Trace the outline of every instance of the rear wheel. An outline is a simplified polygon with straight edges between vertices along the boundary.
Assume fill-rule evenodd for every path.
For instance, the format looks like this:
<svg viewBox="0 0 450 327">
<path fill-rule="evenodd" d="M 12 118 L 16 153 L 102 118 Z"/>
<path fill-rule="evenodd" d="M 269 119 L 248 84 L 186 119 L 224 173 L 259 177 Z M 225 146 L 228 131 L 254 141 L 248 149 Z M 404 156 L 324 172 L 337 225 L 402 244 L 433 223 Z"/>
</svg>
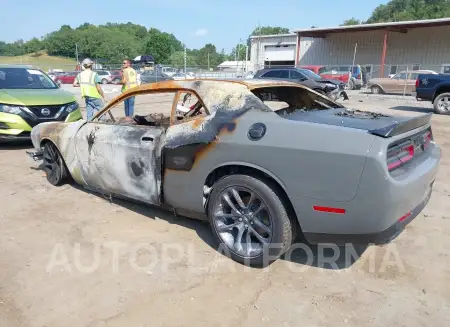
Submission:
<svg viewBox="0 0 450 327">
<path fill-rule="evenodd" d="M 350 79 L 346 85 L 346 89 L 350 90 L 354 90 L 355 88 L 355 83 L 353 79 Z"/>
<path fill-rule="evenodd" d="M 215 238 L 225 249 L 225 254 L 238 262 L 252 266 L 266 266 L 277 259 L 288 250 L 293 241 L 295 232 L 295 224 L 290 218 L 281 198 L 277 193 L 277 186 L 270 181 L 246 175 L 230 175 L 220 180 L 214 184 L 208 207 L 208 216 Z"/>
<path fill-rule="evenodd" d="M 450 93 L 441 93 L 443 94 L 438 95 L 433 102 L 434 109 L 435 113 L 440 114 L 449 115 L 450 113 Z"/>
<path fill-rule="evenodd" d="M 56 82 L 58 86 L 61 86 L 62 84 L 61 80 L 57 80 Z"/>
<path fill-rule="evenodd" d="M 381 94 L 382 92 L 381 88 L 378 86 L 375 85 L 371 87 L 371 93 L 374 94 Z"/>
<path fill-rule="evenodd" d="M 63 184 L 67 181 L 68 177 L 68 172 L 64 162 L 58 150 L 54 144 L 48 141 L 44 146 L 43 155 L 43 162 L 44 170 L 46 174 L 48 182 L 55 186 L 59 186 Z"/>
</svg>

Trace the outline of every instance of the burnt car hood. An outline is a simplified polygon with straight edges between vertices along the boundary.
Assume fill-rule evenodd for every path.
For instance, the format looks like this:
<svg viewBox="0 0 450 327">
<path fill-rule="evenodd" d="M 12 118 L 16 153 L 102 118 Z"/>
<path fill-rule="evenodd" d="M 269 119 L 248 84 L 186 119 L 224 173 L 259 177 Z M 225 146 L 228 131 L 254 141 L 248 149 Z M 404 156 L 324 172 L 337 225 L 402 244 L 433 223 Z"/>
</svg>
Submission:
<svg viewBox="0 0 450 327">
<path fill-rule="evenodd" d="M 343 108 L 338 109 L 316 110 L 306 111 L 298 110 L 290 114 L 281 115 L 284 119 L 328 125 L 330 125 L 365 130 L 372 134 L 385 138 L 404 133 L 419 127 L 429 124 L 432 114 L 428 114 L 415 117 L 395 116 L 385 115 L 380 113 Z"/>
</svg>

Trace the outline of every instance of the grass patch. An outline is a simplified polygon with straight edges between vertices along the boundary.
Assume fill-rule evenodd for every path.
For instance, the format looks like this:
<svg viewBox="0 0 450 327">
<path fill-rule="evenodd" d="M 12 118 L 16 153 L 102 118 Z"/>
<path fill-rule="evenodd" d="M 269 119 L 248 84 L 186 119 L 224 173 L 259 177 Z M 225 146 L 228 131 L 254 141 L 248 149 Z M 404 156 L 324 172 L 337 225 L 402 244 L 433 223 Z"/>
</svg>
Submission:
<svg viewBox="0 0 450 327">
<path fill-rule="evenodd" d="M 0 64 L 28 64 L 33 65 L 39 68 L 44 71 L 48 71 L 50 68 L 55 69 L 62 69 L 66 71 L 71 71 L 75 70 L 76 64 L 76 60 L 68 58 L 58 57 L 54 56 L 50 56 L 45 52 L 40 52 L 36 54 L 36 53 L 19 56 L 0 56 Z"/>
</svg>

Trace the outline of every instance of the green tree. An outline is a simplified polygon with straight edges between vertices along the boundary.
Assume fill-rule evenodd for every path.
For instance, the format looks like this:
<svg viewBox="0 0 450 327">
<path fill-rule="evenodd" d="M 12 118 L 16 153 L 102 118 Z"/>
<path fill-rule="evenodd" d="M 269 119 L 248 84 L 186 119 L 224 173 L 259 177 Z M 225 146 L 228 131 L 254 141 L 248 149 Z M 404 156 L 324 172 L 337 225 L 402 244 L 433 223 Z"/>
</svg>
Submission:
<svg viewBox="0 0 450 327">
<path fill-rule="evenodd" d="M 390 0 L 387 4 L 383 4 L 376 7 L 367 21 L 367 23 L 375 23 L 397 21 L 413 20 L 432 19 L 448 17 L 450 16 L 450 0 Z"/>
<path fill-rule="evenodd" d="M 362 23 L 361 21 L 353 17 L 349 19 L 344 21 L 344 23 L 339 26 L 343 26 L 358 25 Z"/>
<path fill-rule="evenodd" d="M 24 44 L 26 54 L 27 53 L 34 53 L 36 56 L 38 52 L 44 49 L 44 43 L 38 39 L 36 38 L 34 38 Z"/>
<path fill-rule="evenodd" d="M 148 32 L 144 45 L 143 49 L 146 54 L 150 54 L 154 56 L 156 62 L 161 63 L 167 63 L 172 53 L 183 50 L 183 47 L 180 41 L 172 34 L 166 33 L 152 27 Z"/>
<path fill-rule="evenodd" d="M 236 60 L 236 56 L 239 61 L 245 60 L 247 48 L 245 44 L 237 44 L 232 50 L 230 54 L 230 57 L 232 61 Z"/>
<path fill-rule="evenodd" d="M 270 35 L 287 34 L 290 32 L 288 28 L 281 27 L 277 26 L 273 27 L 269 26 L 262 26 L 264 27 L 259 27 L 255 28 L 253 32 L 252 31 L 251 36 L 264 35 Z"/>
</svg>

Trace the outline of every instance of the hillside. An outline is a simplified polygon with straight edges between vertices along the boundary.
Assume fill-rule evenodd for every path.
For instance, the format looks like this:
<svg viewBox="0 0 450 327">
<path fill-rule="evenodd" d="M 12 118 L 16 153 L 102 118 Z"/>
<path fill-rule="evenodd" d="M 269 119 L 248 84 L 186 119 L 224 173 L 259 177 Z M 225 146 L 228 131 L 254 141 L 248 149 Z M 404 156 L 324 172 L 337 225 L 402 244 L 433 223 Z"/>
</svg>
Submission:
<svg viewBox="0 0 450 327">
<path fill-rule="evenodd" d="M 51 56 L 44 52 L 39 52 L 37 56 L 34 54 L 30 54 L 19 56 L 0 56 L 0 64 L 30 64 L 36 66 L 45 71 L 51 68 L 56 69 L 70 70 L 74 70 L 76 65 L 76 61 L 72 59 L 66 58 L 61 57 Z"/>
</svg>

